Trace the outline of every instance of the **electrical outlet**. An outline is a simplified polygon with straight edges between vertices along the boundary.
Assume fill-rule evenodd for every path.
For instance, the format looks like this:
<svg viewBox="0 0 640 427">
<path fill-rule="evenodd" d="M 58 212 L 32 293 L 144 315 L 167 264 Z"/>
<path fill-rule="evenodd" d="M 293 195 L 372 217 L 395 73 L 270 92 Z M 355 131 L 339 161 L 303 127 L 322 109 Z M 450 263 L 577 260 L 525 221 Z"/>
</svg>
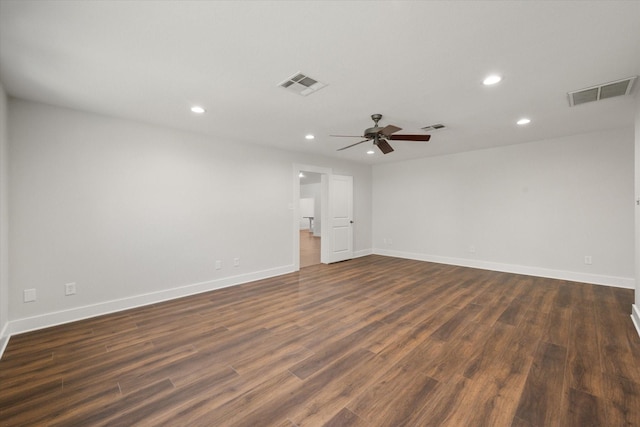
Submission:
<svg viewBox="0 0 640 427">
<path fill-rule="evenodd" d="M 474 245 L 470 245 L 468 249 L 468 252 L 472 254 L 474 254 L 476 251 L 476 249 Z"/>
<path fill-rule="evenodd" d="M 584 264 L 588 265 L 592 265 L 592 256 L 585 256 L 584 259 Z"/>
<path fill-rule="evenodd" d="M 240 259 L 238 258 L 234 258 L 233 263 L 234 266 L 237 267 L 240 265 Z"/>
<path fill-rule="evenodd" d="M 25 289 L 24 291 L 23 300 L 26 304 L 28 302 L 32 302 L 36 301 L 36 289 Z"/>
<path fill-rule="evenodd" d="M 221 260 L 216 260 L 215 263 L 215 269 L 218 270 L 222 268 L 222 265 Z"/>
<path fill-rule="evenodd" d="M 68 283 L 64 285 L 65 287 L 65 295 L 67 296 L 76 294 L 76 284 L 75 282 L 73 283 Z"/>
</svg>

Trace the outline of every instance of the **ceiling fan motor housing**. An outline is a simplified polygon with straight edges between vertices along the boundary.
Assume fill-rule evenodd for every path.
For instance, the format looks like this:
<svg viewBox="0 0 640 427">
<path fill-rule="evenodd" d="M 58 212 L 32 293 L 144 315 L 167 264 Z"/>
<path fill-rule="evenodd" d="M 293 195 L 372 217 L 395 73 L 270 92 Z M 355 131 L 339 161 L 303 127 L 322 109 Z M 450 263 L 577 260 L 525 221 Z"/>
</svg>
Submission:
<svg viewBox="0 0 640 427">
<path fill-rule="evenodd" d="M 384 127 L 380 127 L 378 123 L 382 116 L 381 114 L 372 114 L 371 118 L 374 122 L 374 126 L 369 128 L 364 131 L 364 136 L 365 140 L 347 146 L 337 150 L 340 151 L 350 148 L 368 141 L 372 141 L 374 145 L 378 147 L 385 155 L 395 150 L 387 143 L 387 139 L 392 140 L 423 141 L 429 141 L 430 135 L 397 134 L 395 133 L 403 129 L 393 125 L 388 125 Z M 343 135 L 331 135 L 334 136 L 345 136 Z"/>
<path fill-rule="evenodd" d="M 375 124 L 375 126 L 367 129 L 365 130 L 364 135 L 367 139 L 374 139 L 377 134 L 379 134 L 379 133 L 382 128 L 378 126 L 378 121 L 382 118 L 382 114 L 372 114 L 371 117 Z"/>
<path fill-rule="evenodd" d="M 367 139 L 372 139 L 377 135 L 379 134 L 379 131 L 383 128 L 376 126 L 374 127 L 372 127 L 365 130 L 364 135 Z"/>
</svg>

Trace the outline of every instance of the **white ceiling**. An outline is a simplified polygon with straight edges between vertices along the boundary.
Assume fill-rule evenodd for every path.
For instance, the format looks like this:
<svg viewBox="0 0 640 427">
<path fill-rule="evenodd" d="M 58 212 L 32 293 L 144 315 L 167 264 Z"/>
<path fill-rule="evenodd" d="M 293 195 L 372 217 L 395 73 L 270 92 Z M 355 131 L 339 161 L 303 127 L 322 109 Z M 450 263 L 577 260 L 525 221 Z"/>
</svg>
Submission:
<svg viewBox="0 0 640 427">
<path fill-rule="evenodd" d="M 254 1 L 250 2 L 122 1 L 0 1 L 0 79 L 11 96 L 208 134 L 227 142 L 242 141 L 372 163 L 443 154 L 563 136 L 633 124 L 633 96 L 625 96 L 569 108 L 566 92 L 640 74 L 640 1 L 498 1 L 440 2 Z M 359 140 L 332 138 L 328 134 L 358 135 L 372 124 L 370 114 L 383 113 L 382 125 L 395 124 L 408 133 L 418 133 L 423 126 L 442 122 L 448 129 L 434 132 L 430 143 L 392 141 L 395 153 L 366 155 L 370 142 L 345 151 L 335 150 Z M 276 85 L 299 70 L 329 86 L 307 97 L 298 96 Z M 503 82 L 491 88 L 481 85 L 484 76 L 494 72 L 504 75 Z M 192 104 L 204 105 L 208 113 L 198 116 L 188 111 Z M 523 115 L 532 119 L 525 128 L 514 124 Z M 304 140 L 307 133 L 316 134 L 315 141 Z"/>
</svg>

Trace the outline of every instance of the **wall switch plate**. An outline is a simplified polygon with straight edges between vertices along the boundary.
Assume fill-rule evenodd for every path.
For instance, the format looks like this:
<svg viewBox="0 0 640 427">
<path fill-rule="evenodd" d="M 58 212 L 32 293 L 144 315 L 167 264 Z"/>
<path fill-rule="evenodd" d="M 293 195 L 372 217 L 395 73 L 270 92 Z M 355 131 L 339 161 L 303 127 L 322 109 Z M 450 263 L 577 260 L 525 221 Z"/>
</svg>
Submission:
<svg viewBox="0 0 640 427">
<path fill-rule="evenodd" d="M 24 297 L 23 301 L 26 303 L 28 302 L 32 302 L 36 301 L 36 289 L 25 289 L 24 292 Z"/>
<path fill-rule="evenodd" d="M 238 267 L 240 264 L 240 259 L 238 258 L 234 258 L 233 262 L 235 267 Z"/>
<path fill-rule="evenodd" d="M 470 254 L 471 252 L 472 254 L 476 252 L 476 249 L 474 245 L 470 245 L 468 250 Z"/>
<path fill-rule="evenodd" d="M 592 256 L 585 256 L 584 259 L 584 263 L 587 265 L 592 265 Z"/>
<path fill-rule="evenodd" d="M 216 260 L 215 263 L 215 269 L 218 270 L 222 268 L 221 260 Z"/>
<path fill-rule="evenodd" d="M 67 296 L 76 294 L 76 283 L 68 283 L 64 285 L 65 287 L 65 295 Z"/>
</svg>

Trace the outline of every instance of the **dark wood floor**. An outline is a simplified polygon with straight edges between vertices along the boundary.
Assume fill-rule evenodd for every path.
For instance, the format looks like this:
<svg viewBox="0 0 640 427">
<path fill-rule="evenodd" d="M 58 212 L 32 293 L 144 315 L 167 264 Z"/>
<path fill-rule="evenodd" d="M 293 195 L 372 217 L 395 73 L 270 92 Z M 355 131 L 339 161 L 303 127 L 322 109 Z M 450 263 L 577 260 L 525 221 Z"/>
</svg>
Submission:
<svg viewBox="0 0 640 427">
<path fill-rule="evenodd" d="M 337 264 L 307 267 L 296 273 L 120 313 L 12 337 L 0 365 L 0 425 L 112 426 L 456 426 L 640 426 L 640 340 L 629 317 L 634 291 L 377 256 L 370 256 Z"/>
</svg>

